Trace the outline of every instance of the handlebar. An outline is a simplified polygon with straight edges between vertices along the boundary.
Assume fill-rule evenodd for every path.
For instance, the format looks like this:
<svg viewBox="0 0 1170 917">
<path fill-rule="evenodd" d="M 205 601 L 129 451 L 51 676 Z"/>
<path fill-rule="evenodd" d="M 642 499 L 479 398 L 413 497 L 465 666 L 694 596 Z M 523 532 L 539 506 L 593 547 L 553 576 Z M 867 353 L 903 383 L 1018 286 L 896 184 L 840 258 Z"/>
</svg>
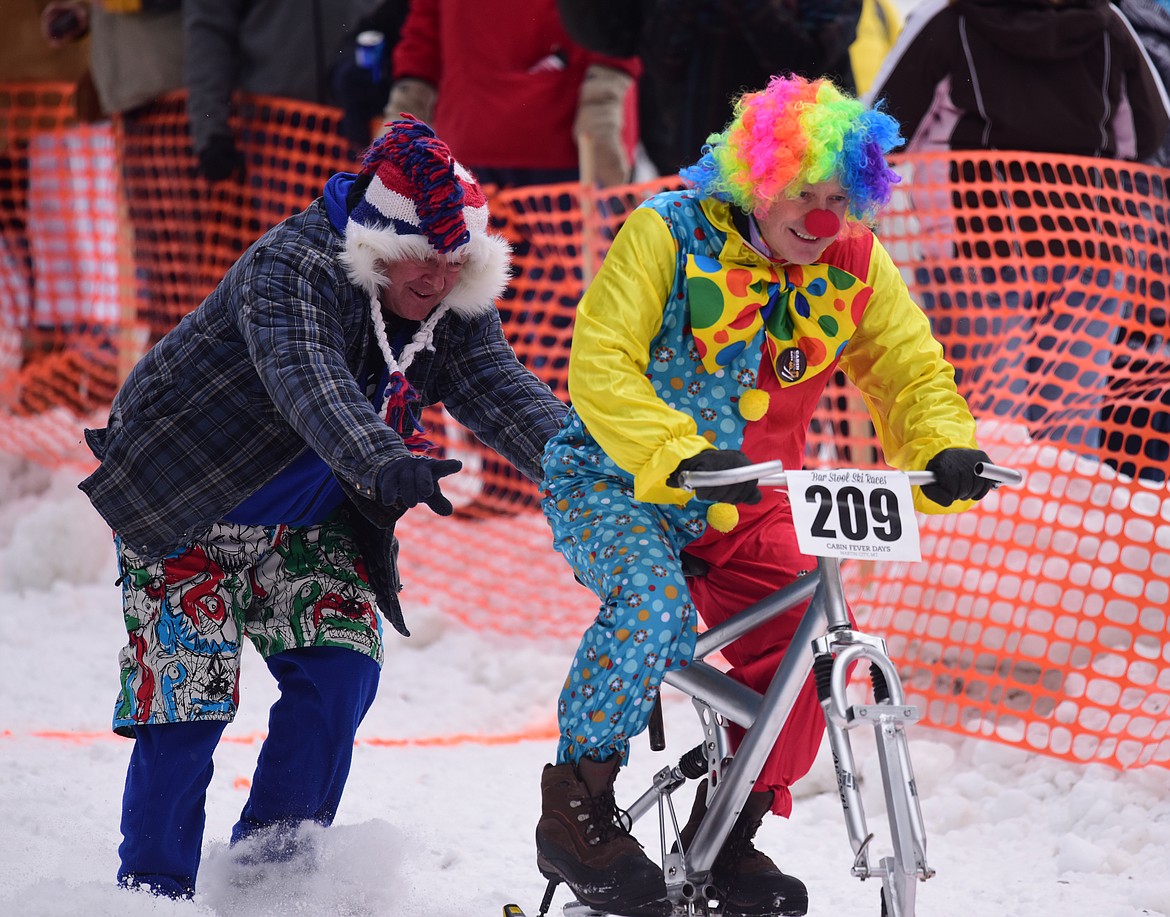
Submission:
<svg viewBox="0 0 1170 917">
<path fill-rule="evenodd" d="M 755 480 L 761 486 L 784 486 L 788 480 L 781 461 L 769 461 L 716 471 L 684 471 L 679 474 L 679 487 L 685 490 L 692 491 L 698 488 L 738 483 Z M 980 461 L 975 467 L 975 474 L 993 482 L 995 487 L 1000 485 L 1019 486 L 1023 481 L 1023 473 L 1017 470 Z M 935 481 L 934 472 L 925 471 L 906 472 L 910 485 L 929 485 Z M 852 470 L 848 469 L 829 469 L 834 470 Z"/>
</svg>

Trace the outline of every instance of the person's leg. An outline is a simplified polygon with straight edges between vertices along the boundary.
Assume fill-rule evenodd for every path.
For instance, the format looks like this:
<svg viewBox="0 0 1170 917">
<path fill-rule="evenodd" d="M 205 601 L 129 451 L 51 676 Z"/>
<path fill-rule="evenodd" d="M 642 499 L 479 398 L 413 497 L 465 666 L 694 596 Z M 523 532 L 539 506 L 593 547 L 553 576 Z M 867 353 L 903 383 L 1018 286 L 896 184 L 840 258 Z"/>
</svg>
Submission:
<svg viewBox="0 0 1170 917">
<path fill-rule="evenodd" d="M 556 763 L 575 763 L 585 757 L 602 762 L 615 754 L 625 761 L 630 739 L 645 730 L 666 671 L 688 665 L 693 657 L 697 632 L 697 614 L 681 570 L 680 551 L 691 536 L 676 529 L 669 508 L 635 501 L 622 482 L 602 477 L 585 479 L 573 477 L 565 492 L 549 498 L 559 506 L 551 521 L 556 546 L 570 564 L 577 578 L 601 599 L 600 612 L 583 635 L 558 702 L 560 732 Z"/>
<path fill-rule="evenodd" d="M 205 818 L 206 791 L 213 774 L 212 754 L 227 723 L 221 720 L 134 727 L 135 742 L 128 768 L 122 805 L 119 885 L 130 888 L 146 888 L 158 895 L 175 898 L 193 896 L 200 857 Z"/>
<path fill-rule="evenodd" d="M 245 556 L 255 547 L 248 532 L 214 529 L 205 540 L 154 563 L 144 563 L 118 540 L 118 560 L 128 641 L 121 653 L 121 688 L 113 720 L 115 732 L 135 739 L 124 790 L 118 884 L 129 887 L 149 886 L 158 895 L 181 896 L 193 894 L 203 832 L 205 791 L 212 775 L 212 755 L 221 733 L 234 716 L 238 691 L 239 651 L 237 615 L 250 599 L 245 577 L 232 576 L 225 567 L 226 558 Z"/>
<path fill-rule="evenodd" d="M 824 734 L 824 717 L 811 677 L 799 692 L 791 712 L 756 781 L 755 790 L 774 792 L 772 812 L 785 817 L 791 814 L 792 804 L 791 785 L 806 774 L 814 761 Z M 788 648 L 806 605 L 802 605 L 772 620 L 749 635 L 724 649 L 723 654 L 732 665 L 729 676 L 762 694 L 766 691 Z M 706 624 L 710 627 L 768 595 L 777 588 L 766 585 L 738 566 L 712 569 L 705 576 L 692 583 L 692 594 Z M 733 748 L 737 747 L 744 731 L 737 724 L 729 724 Z"/>
<path fill-rule="evenodd" d="M 811 677 L 798 694 L 794 706 L 713 866 L 712 875 L 724 894 L 724 913 L 730 917 L 762 917 L 766 915 L 802 915 L 808 911 L 807 889 L 799 879 L 783 873 L 769 857 L 754 847 L 754 836 L 768 811 L 788 817 L 792 808 L 791 784 L 808 772 L 819 749 L 825 723 Z M 761 532 L 720 565 L 710 567 L 705 575 L 690 581 L 692 596 L 707 626 L 714 626 L 795 579 L 803 569 L 815 566 L 815 558 L 805 557 L 786 541 L 774 542 L 775 533 Z M 766 690 L 791 642 L 806 603 L 773 619 L 722 650 L 733 667 L 728 674 L 762 694 Z M 706 785 L 697 796 L 693 813 L 683 832 L 684 842 L 695 833 L 706 810 Z M 733 723 L 730 730 L 733 744 L 737 746 L 744 731 Z"/>
<path fill-rule="evenodd" d="M 30 147 L 30 188 L 29 229 L 36 273 L 34 307 L 37 324 L 70 338 L 78 333 L 79 325 L 108 325 L 118 320 L 116 161 L 113 130 L 108 123 L 78 126 L 38 135 Z"/>
<path fill-rule="evenodd" d="M 254 838 L 243 853 L 254 860 L 284 859 L 297 853 L 296 836 L 305 821 L 328 826 L 334 819 L 349 772 L 356 733 L 376 694 L 383 655 L 381 624 L 376 612 L 376 598 L 364 572 L 366 568 L 352 532 L 342 514 L 321 525 L 282 527 L 271 552 L 256 568 L 256 599 L 247 614 L 246 633 L 263 655 L 280 688 L 280 696 L 271 709 L 268 734 L 261 749 L 249 797 L 232 832 L 232 845 Z"/>
<path fill-rule="evenodd" d="M 279 684 L 280 697 L 271 707 L 267 737 L 261 748 L 249 796 L 230 837 L 233 844 L 271 828 L 276 828 L 263 855 L 270 859 L 281 859 L 295 852 L 295 833 L 301 822 L 312 821 L 327 827 L 334 819 L 350 769 L 356 731 L 375 697 L 380 669 L 375 660 L 346 648 L 324 646 L 290 650 L 270 657 L 266 663 Z"/>
<path fill-rule="evenodd" d="M 628 752 L 629 739 L 645 729 L 666 671 L 687 665 L 694 654 L 696 618 L 679 562 L 680 543 L 691 539 L 663 519 L 664 509 L 636 502 L 624 483 L 599 476 L 585 480 L 575 478 L 545 501 L 557 545 L 580 580 L 603 599 L 598 617 L 584 634 L 557 705 L 561 734 L 556 763 L 545 767 L 541 781 L 542 813 L 536 832 L 538 868 L 548 879 L 567 883 L 582 902 L 615 914 L 665 914 L 671 910 L 662 873 L 618 820 L 613 782 Z"/>
<path fill-rule="evenodd" d="M 614 794 L 614 784 L 622 759 L 616 754 L 600 762 L 587 757 L 574 764 L 545 765 L 542 773 L 541 786 L 542 813 L 536 829 L 537 866 L 542 875 L 552 883 L 565 882 L 581 902 L 606 913 L 640 917 L 665 917 L 671 910 L 662 871 L 649 857 L 622 823 Z"/>
<path fill-rule="evenodd" d="M 816 568 L 816 558 L 801 554 L 796 546 L 788 513 L 777 510 L 768 527 L 760 526 L 722 564 L 710 566 L 705 575 L 689 581 L 692 598 L 706 626 L 712 627 L 795 580 L 803 572 Z M 800 692 L 793 709 L 756 782 L 756 790 L 773 792 L 772 812 L 785 817 L 791 813 L 792 799 L 789 787 L 808 772 L 818 752 L 824 731 L 824 718 L 811 676 Z M 807 603 L 802 603 L 760 626 L 722 650 L 731 665 L 730 676 L 762 694 L 767 689 L 792 640 Z M 737 745 L 743 731 L 733 723 L 730 729 L 733 745 Z"/>
</svg>

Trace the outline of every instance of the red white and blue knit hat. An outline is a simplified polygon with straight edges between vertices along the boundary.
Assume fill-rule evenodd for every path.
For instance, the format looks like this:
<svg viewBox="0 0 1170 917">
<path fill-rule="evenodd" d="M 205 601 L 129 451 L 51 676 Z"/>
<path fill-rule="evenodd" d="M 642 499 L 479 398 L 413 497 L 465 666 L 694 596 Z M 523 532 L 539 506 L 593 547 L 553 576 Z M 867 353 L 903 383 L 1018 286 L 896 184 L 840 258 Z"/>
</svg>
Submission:
<svg viewBox="0 0 1170 917">
<path fill-rule="evenodd" d="M 456 287 L 443 299 L 447 310 L 468 316 L 490 309 L 509 283 L 510 247 L 502 237 L 488 234 L 488 202 L 472 174 L 456 161 L 448 148 L 424 122 L 407 115 L 386 125 L 386 133 L 370 146 L 363 158 L 359 175 L 372 177 L 361 200 L 349 211 L 343 260 L 350 278 L 375 297 L 385 278 L 377 269 L 377 262 L 442 257 L 467 258 Z"/>
</svg>

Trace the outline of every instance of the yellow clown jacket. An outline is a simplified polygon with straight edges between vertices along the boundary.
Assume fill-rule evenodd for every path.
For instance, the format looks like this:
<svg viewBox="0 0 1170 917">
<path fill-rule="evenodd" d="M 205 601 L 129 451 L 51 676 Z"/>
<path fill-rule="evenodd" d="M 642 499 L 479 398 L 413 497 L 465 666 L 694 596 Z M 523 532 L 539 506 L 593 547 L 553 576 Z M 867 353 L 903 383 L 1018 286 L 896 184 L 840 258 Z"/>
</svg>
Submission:
<svg viewBox="0 0 1170 917">
<path fill-rule="evenodd" d="M 863 395 L 888 464 L 901 470 L 919 470 L 943 448 L 975 446 L 975 421 L 954 383 L 954 372 L 889 255 L 868 228 L 852 221 L 816 264 L 799 266 L 771 261 L 748 242 L 746 217 L 723 202 L 700 198 L 694 190 L 659 193 L 629 215 L 578 308 L 569 365 L 570 417 L 546 449 L 544 468 L 553 475 L 571 451 L 598 469 L 630 478 L 638 501 L 684 505 L 692 495 L 666 483 L 680 462 L 710 447 L 741 449 L 754 461 L 780 459 L 788 469 L 803 467 L 806 433 L 827 383 L 839 367 Z M 927 512 L 955 512 L 971 507 L 969 500 L 942 508 L 915 490 L 915 508 Z M 740 507 L 740 529 L 771 509 L 775 501 L 767 497 L 760 505 Z"/>
</svg>

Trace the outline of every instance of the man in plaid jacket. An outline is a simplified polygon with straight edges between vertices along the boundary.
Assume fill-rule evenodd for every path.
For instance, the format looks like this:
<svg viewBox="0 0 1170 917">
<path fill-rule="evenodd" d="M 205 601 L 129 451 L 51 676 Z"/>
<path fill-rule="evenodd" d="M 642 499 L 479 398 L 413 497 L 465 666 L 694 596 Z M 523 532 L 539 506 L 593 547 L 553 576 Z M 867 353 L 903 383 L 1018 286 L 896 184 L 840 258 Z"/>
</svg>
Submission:
<svg viewBox="0 0 1170 917">
<path fill-rule="evenodd" d="M 321 198 L 267 232 L 242 255 L 207 299 L 141 359 L 112 404 L 107 427 L 85 433 L 101 466 L 80 485 L 115 532 L 128 641 L 121 655 L 121 689 L 114 717 L 115 732 L 135 738 L 123 803 L 120 884 L 172 897 L 193 896 L 214 748 L 236 709 L 242 638 L 252 640 L 280 685 L 247 804 L 231 835 L 237 863 L 253 865 L 303 855 L 303 823 L 331 824 L 346 780 L 356 730 L 374 698 L 383 654 L 379 608 L 396 629 L 407 635 L 397 597 L 395 520 L 420 502 L 442 516 L 453 512 L 439 481 L 462 467 L 458 460 L 428 457 L 418 410 L 436 402 L 529 477 L 539 481 L 541 452 L 567 408 L 520 363 L 504 337 L 494 303 L 508 280 L 508 243 L 487 233 L 487 202 L 475 180 L 424 123 L 410 119 L 395 122 L 365 155 L 359 175 L 335 174 Z"/>
</svg>

